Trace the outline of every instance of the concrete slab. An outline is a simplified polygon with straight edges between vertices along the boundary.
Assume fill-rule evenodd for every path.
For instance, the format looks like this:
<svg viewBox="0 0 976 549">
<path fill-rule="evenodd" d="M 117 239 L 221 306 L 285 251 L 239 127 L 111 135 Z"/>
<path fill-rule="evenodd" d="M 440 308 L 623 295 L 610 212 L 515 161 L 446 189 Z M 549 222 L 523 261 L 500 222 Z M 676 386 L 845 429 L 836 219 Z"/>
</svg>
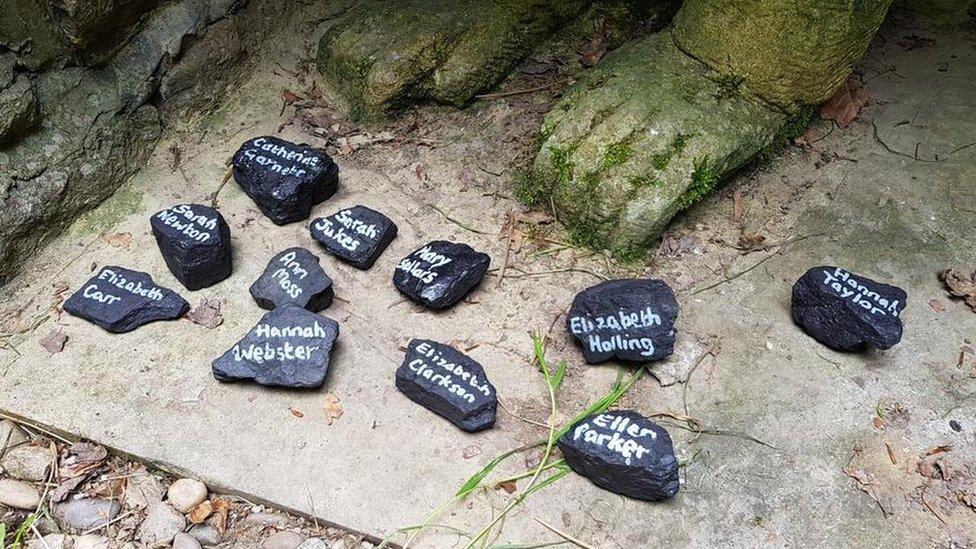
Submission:
<svg viewBox="0 0 976 549">
<path fill-rule="evenodd" d="M 939 546 L 976 540 L 975 511 L 958 498 L 954 487 L 970 486 L 976 470 L 976 358 L 959 350 L 976 339 L 976 314 L 945 295 L 935 274 L 941 267 L 976 268 L 971 235 L 976 217 L 976 147 L 962 148 L 976 139 L 976 40 L 966 31 L 941 31 L 934 45 L 906 51 L 896 43 L 904 34 L 933 32 L 904 21 L 891 23 L 860 69 L 876 101 L 850 129 L 833 131 L 808 150 L 792 148 L 762 170 L 744 174 L 674 224 L 670 234 L 699 239 L 692 252 L 653 260 L 645 272 L 671 280 L 681 305 L 678 351 L 624 397 L 619 406 L 696 418 L 704 434 L 664 417 L 684 460 L 682 491 L 672 502 L 651 504 L 620 498 L 572 474 L 540 492 L 506 520 L 494 543 L 559 542 L 536 518 L 598 547 L 788 545 Z M 232 227 L 236 268 L 230 279 L 210 289 L 183 293 L 194 305 L 204 297 L 221 300 L 225 322 L 212 331 L 186 321 L 150 325 L 118 337 L 67 315 L 49 316 L 59 288 L 77 289 L 95 266 L 113 263 L 150 272 L 162 284 L 178 290 L 149 233 L 148 215 L 176 202 L 203 201 L 219 186 L 227 159 L 244 139 L 278 130 L 281 88 L 297 84 L 267 67 L 300 59 L 305 47 L 299 38 L 270 48 L 256 72 L 217 112 L 174 130 L 146 168 L 119 194 L 73 226 L 0 294 L 8 312 L 5 327 L 26 328 L 0 356 L 0 408 L 155 461 L 185 468 L 208 480 L 380 537 L 420 521 L 498 453 L 544 437 L 545 430 L 501 410 L 496 429 L 469 436 L 409 401 L 392 384 L 404 341 L 414 336 L 457 342 L 485 366 L 506 408 L 518 416 L 545 422 L 548 404 L 542 380 L 530 362 L 529 329 L 547 330 L 576 292 L 598 280 L 582 271 L 546 273 L 575 267 L 616 277 L 633 270 L 565 252 L 534 257 L 531 244 L 512 257 L 509 277 L 488 279 L 465 304 L 435 315 L 402 301 L 390 280 L 397 260 L 430 239 L 460 240 L 490 253 L 497 268 L 507 248 L 499 232 L 513 203 L 506 168 L 535 120 L 526 102 L 485 101 L 460 114 L 436 107 L 415 113 L 437 148 L 410 143 L 379 145 L 339 159 L 342 170 L 340 194 L 315 209 L 314 216 L 359 203 L 380 209 L 400 224 L 400 235 L 372 270 L 363 273 L 322 255 L 340 298 L 326 313 L 342 323 L 342 336 L 326 386 L 321 391 L 297 392 L 216 383 L 209 362 L 240 338 L 262 314 L 246 291 L 273 254 L 293 244 L 317 250 L 305 223 L 276 227 L 230 182 L 219 195 L 220 208 Z M 856 355 L 833 354 L 802 334 L 789 319 L 790 286 L 808 267 L 833 263 L 903 287 L 910 293 L 904 341 L 890 351 Z M 606 391 L 617 374 L 614 365 L 587 367 L 556 321 L 550 354 L 571 364 L 558 400 L 563 422 Z M 475 532 L 512 496 L 487 489 L 451 508 L 435 522 Z M 747 253 L 733 247 L 742 234 L 763 234 L 771 244 L 807 239 Z M 928 450 L 949 444 L 942 477 L 923 476 Z M 463 536 L 443 530 L 420 538 L 419 547 L 464 546 Z M 70 336 L 65 351 L 49 356 L 38 344 L 54 328 Z M 326 393 L 338 394 L 345 414 L 329 426 L 323 408 Z M 499 467 L 498 476 L 525 471 L 531 452 Z M 738 190 L 746 210 L 742 222 L 731 220 L 731 192 Z M 102 235 L 131 233 L 131 241 L 114 247 Z M 282 137 L 317 142 L 289 126 Z M 446 219 L 431 204 L 474 229 L 473 233 Z M 174 169 L 172 147 L 180 148 L 180 165 Z"/>
</svg>

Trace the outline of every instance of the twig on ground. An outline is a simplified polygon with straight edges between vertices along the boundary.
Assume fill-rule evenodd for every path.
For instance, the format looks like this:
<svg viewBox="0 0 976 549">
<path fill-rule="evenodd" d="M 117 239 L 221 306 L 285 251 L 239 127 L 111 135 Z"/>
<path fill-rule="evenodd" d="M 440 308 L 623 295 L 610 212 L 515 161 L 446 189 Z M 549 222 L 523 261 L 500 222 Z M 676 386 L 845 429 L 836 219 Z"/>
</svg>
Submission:
<svg viewBox="0 0 976 549">
<path fill-rule="evenodd" d="M 917 155 L 917 145 L 916 148 L 916 155 L 913 155 L 894 149 L 888 145 L 881 139 L 876 123 L 872 120 L 873 134 L 873 139 L 887 151 L 892 154 L 920 162 L 937 163 L 946 161 L 944 159 L 940 159 L 937 154 L 935 159 L 929 159 L 919 158 Z"/>
<path fill-rule="evenodd" d="M 520 420 L 530 424 L 544 428 L 550 427 L 547 424 L 530 419 L 519 415 L 513 412 L 506 407 L 500 398 L 498 401 L 499 406 L 507 413 L 513 417 Z"/>
<path fill-rule="evenodd" d="M 225 174 L 221 182 L 217 188 L 212 195 L 211 202 L 211 208 L 217 208 L 219 194 L 223 188 L 230 179 L 233 173 L 233 167 L 230 167 Z"/>
<path fill-rule="evenodd" d="M 734 280 L 748 273 L 762 265 L 769 260 L 785 251 L 784 248 L 789 245 L 814 237 L 824 236 L 825 233 L 817 233 L 819 234 L 806 235 L 794 238 L 777 245 L 777 249 L 753 265 L 733 275 L 727 277 L 717 282 L 700 289 L 693 290 L 690 295 L 697 295 Z"/>
<path fill-rule="evenodd" d="M 506 250 L 496 284 L 496 288 L 500 287 L 505 277 L 509 262 L 513 241 L 515 227 L 518 221 L 516 213 L 514 209 L 511 209 L 508 215 L 509 226 L 507 236 Z"/>
<path fill-rule="evenodd" d="M 559 530 L 543 521 L 537 517 L 534 517 L 535 521 L 537 522 L 545 528 L 558 536 L 575 545 L 584 549 L 593 549 L 593 546 L 589 545 L 578 539 L 566 533 Z"/>
<path fill-rule="evenodd" d="M 480 94 L 473 96 L 477 99 L 494 99 L 526 94 L 533 93 L 546 90 L 557 85 L 563 85 L 571 83 L 573 80 L 564 80 L 550 83 L 532 88 L 503 92 L 499 92 L 484 94 Z"/>
<path fill-rule="evenodd" d="M 452 217 L 445 212 L 440 208 L 432 203 L 428 205 L 447 220 L 456 225 L 468 231 L 478 234 L 485 235 L 490 234 L 485 231 L 480 230 L 469 226 L 462 222 Z"/>
</svg>

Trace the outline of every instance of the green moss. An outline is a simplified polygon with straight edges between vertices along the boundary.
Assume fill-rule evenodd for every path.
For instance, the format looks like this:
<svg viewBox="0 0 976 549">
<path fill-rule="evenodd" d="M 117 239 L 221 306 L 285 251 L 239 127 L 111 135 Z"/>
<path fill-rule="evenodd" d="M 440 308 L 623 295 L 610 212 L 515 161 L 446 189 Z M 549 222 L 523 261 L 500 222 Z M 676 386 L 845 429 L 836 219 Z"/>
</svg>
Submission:
<svg viewBox="0 0 976 549">
<path fill-rule="evenodd" d="M 648 247 L 640 244 L 627 244 L 623 245 L 617 246 L 610 250 L 612 255 L 625 264 L 635 264 L 643 261 L 647 257 Z"/>
<path fill-rule="evenodd" d="M 629 141 L 625 141 L 618 143 L 609 145 L 606 150 L 603 163 L 603 168 L 607 169 L 624 164 L 634 153 Z"/>
<path fill-rule="evenodd" d="M 723 74 L 714 79 L 714 81 L 718 87 L 716 98 L 721 100 L 739 96 L 744 79 L 735 75 L 729 74 Z"/>
<path fill-rule="evenodd" d="M 696 203 L 711 192 L 717 185 L 720 179 L 720 175 L 716 167 L 712 165 L 708 157 L 704 157 L 694 161 L 694 169 L 691 178 L 691 183 L 684 193 L 678 199 L 676 204 L 679 211 L 687 208 Z"/>
<path fill-rule="evenodd" d="M 527 205 L 538 205 L 552 193 L 552 181 L 543 175 L 530 170 L 525 170 L 516 173 L 514 177 L 514 193 L 517 200 Z"/>
<path fill-rule="evenodd" d="M 657 180 L 650 176 L 639 176 L 631 178 L 628 182 L 632 189 L 640 189 L 650 187 L 658 183 Z"/>
<path fill-rule="evenodd" d="M 667 152 L 656 154 L 652 156 L 651 161 L 654 168 L 659 171 L 663 171 L 667 169 L 673 157 L 682 153 L 687 143 L 688 136 L 679 133 L 672 142 Z"/>
</svg>

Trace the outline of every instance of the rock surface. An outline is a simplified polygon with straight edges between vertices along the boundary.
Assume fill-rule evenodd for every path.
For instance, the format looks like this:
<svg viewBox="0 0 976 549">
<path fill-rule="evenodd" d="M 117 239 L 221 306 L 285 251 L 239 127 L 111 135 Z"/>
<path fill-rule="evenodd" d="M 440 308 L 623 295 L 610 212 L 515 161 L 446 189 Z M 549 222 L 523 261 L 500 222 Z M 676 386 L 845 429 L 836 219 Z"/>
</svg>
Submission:
<svg viewBox="0 0 976 549">
<path fill-rule="evenodd" d="M 569 467 L 603 489 L 637 499 L 654 501 L 672 498 L 679 491 L 678 461 L 675 456 L 670 436 L 665 430 L 636 412 L 619 410 L 592 415 L 575 425 L 557 441 Z"/>
<path fill-rule="evenodd" d="M 176 535 L 185 529 L 186 523 L 184 516 L 165 503 L 157 503 L 150 505 L 145 520 L 139 525 L 135 537 L 148 547 L 158 547 L 168 545 L 172 543 Z"/>
<path fill-rule="evenodd" d="M 282 531 L 273 534 L 264 540 L 262 545 L 263 549 L 297 549 L 307 538 L 299 533 L 288 531 Z"/>
<path fill-rule="evenodd" d="M 320 311 L 330 306 L 334 297 L 333 282 L 320 265 L 319 257 L 302 247 L 292 247 L 279 253 L 272 258 L 261 275 L 250 287 L 250 294 L 261 307 L 269 310 L 285 304 L 292 304 L 314 312 Z"/>
<path fill-rule="evenodd" d="M 95 534 L 89 534 L 76 537 L 73 540 L 73 549 L 113 549 L 114 545 L 110 539 L 104 536 Z"/>
<path fill-rule="evenodd" d="M 177 319 L 189 310 L 189 304 L 181 297 L 173 291 L 156 285 L 150 275 L 116 266 L 108 266 L 103 268 L 80 289 L 73 294 L 64 304 L 64 311 L 89 321 L 113 333 L 126 333 L 150 322 Z"/>
<path fill-rule="evenodd" d="M 200 542 L 196 538 L 189 534 L 181 532 L 174 537 L 172 549 L 201 549 L 202 547 Z"/>
<path fill-rule="evenodd" d="M 601 363 L 614 358 L 629 362 L 649 362 L 667 357 L 673 353 L 675 338 L 675 323 L 679 310 L 673 291 L 664 281 L 652 279 L 625 279 L 600 283 L 577 294 L 567 315 L 566 325 L 569 332 L 582 347 L 586 361 L 591 364 Z"/>
<path fill-rule="evenodd" d="M 448 420 L 463 430 L 473 432 L 492 427 L 496 419 L 497 397 L 495 389 L 488 379 L 481 365 L 466 355 L 446 345 L 428 340 L 415 339 L 410 342 L 403 362 L 394 375 L 396 387 L 410 399 Z"/>
<path fill-rule="evenodd" d="M 61 520 L 63 525 L 75 531 L 85 531 L 103 526 L 112 520 L 119 514 L 121 507 L 117 501 L 97 498 L 85 498 L 75 500 L 56 506 L 55 511 L 56 516 Z"/>
<path fill-rule="evenodd" d="M 434 310 L 446 309 L 458 302 L 483 280 L 490 264 L 490 257 L 486 254 L 476 251 L 468 245 L 442 241 L 433 241 L 409 255 L 400 262 L 394 273 L 393 280 L 397 289 L 412 300 Z"/>
<path fill-rule="evenodd" d="M 774 149 L 804 130 L 806 120 L 797 121 L 797 129 L 787 125 L 788 116 L 740 93 L 734 86 L 717 81 L 707 67 L 679 50 L 667 30 L 630 42 L 607 55 L 597 66 L 586 72 L 545 117 L 539 134 L 541 144 L 530 175 L 518 183 L 517 196 L 526 202 L 555 207 L 557 216 L 570 230 L 575 241 L 591 247 L 605 248 L 626 259 L 640 259 L 675 214 L 689 207 L 715 188 L 722 179 L 764 151 Z"/>
<path fill-rule="evenodd" d="M 264 315 L 258 323 L 245 337 L 212 363 L 213 375 L 218 381 L 231 381 L 252 380 L 260 384 L 296 388 L 315 388 L 321 386 L 327 374 L 333 346 L 339 335 L 339 325 L 335 320 L 312 313 L 300 307 L 286 304 Z"/>
<path fill-rule="evenodd" d="M 187 478 L 181 478 L 173 482 L 167 491 L 167 502 L 178 511 L 184 514 L 188 513 L 195 507 L 207 499 L 208 490 L 206 485 L 198 480 Z"/>
<path fill-rule="evenodd" d="M 26 76 L 17 76 L 8 87 L 4 88 L 4 84 L 0 81 L 0 146 L 5 146 L 28 133 L 35 127 L 40 118 L 36 95 L 31 80 Z"/>
<path fill-rule="evenodd" d="M 276 224 L 281 225 L 307 219 L 313 206 L 331 197 L 338 189 L 338 167 L 325 151 L 289 142 L 270 136 L 253 138 L 244 143 L 233 156 L 233 172 L 235 180 L 255 202 L 263 213 Z"/>
<path fill-rule="evenodd" d="M 5 419 L 0 422 L 0 456 L 8 450 L 30 441 L 30 439 L 25 431 L 9 419 Z"/>
<path fill-rule="evenodd" d="M 198 541 L 201 545 L 208 546 L 220 544 L 221 538 L 221 534 L 215 527 L 209 524 L 199 524 L 191 527 L 188 533 Z"/>
<path fill-rule="evenodd" d="M 35 486 L 29 483 L 7 478 L 0 478 L 0 505 L 15 509 L 34 510 L 40 502 L 40 494 Z"/>
<path fill-rule="evenodd" d="M 0 466 L 6 475 L 17 479 L 38 482 L 46 480 L 48 471 L 54 458 L 49 448 L 30 444 L 24 444 L 11 449 L 3 453 L 3 457 L 0 461 Z"/>
<path fill-rule="evenodd" d="M 835 350 L 848 352 L 863 350 L 870 346 L 880 349 L 889 349 L 901 340 L 903 328 L 900 316 L 906 305 L 907 295 L 905 291 L 894 286 L 880 283 L 834 266 L 819 266 L 809 270 L 793 285 L 791 313 L 794 322 L 817 341 Z"/>
<path fill-rule="evenodd" d="M 170 271 L 189 290 L 196 290 L 216 284 L 230 276 L 232 269 L 232 253 L 229 227 L 221 214 L 213 208 L 197 204 L 182 204 L 156 213 L 150 220 L 151 228 L 161 253 Z"/>
<path fill-rule="evenodd" d="M 364 206 L 356 206 L 351 208 L 344 209 L 330 216 L 315 219 L 310 227 L 311 235 L 331 254 L 343 261 L 359 269 L 365 270 L 371 268 L 375 262 L 397 235 L 398 228 L 394 222 L 381 213 Z"/>
</svg>

